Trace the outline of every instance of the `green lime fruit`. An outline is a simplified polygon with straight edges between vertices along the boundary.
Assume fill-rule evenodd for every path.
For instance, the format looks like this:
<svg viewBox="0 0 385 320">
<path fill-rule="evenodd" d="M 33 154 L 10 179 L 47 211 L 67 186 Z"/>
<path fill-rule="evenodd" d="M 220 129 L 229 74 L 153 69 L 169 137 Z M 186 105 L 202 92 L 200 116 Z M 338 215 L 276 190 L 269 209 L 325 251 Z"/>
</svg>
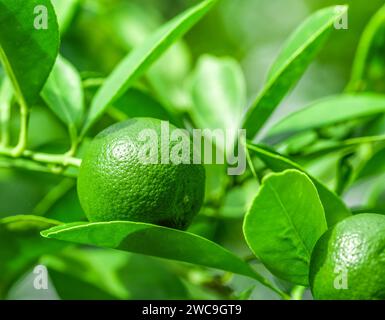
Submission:
<svg viewBox="0 0 385 320">
<path fill-rule="evenodd" d="M 78 180 L 78 193 L 81 205 L 88 219 L 93 222 L 102 221 L 133 221 L 150 223 L 180 229 L 186 229 L 200 209 L 203 202 L 205 185 L 205 170 L 202 164 L 193 164 L 193 145 L 189 135 L 183 132 L 187 141 L 188 151 L 179 163 L 173 160 L 175 156 L 174 150 L 181 143 L 170 138 L 177 128 L 167 123 L 169 133 L 166 136 L 161 120 L 149 118 L 135 118 L 111 126 L 97 135 L 88 148 L 81 165 Z"/>
<path fill-rule="evenodd" d="M 326 232 L 318 241 L 313 251 L 311 260 L 310 269 L 309 280 L 312 292 L 315 299 L 329 300 L 381 300 L 385 299 L 385 216 L 377 214 L 358 214 L 342 221 Z"/>
</svg>

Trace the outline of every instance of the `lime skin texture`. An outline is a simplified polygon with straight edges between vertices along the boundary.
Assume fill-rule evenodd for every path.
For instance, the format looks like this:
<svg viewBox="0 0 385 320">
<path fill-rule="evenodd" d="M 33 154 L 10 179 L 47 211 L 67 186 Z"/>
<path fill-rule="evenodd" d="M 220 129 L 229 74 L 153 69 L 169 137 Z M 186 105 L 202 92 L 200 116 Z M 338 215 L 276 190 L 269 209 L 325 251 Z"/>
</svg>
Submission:
<svg viewBox="0 0 385 320">
<path fill-rule="evenodd" d="M 149 118 L 134 118 L 129 120 L 115 124 L 98 134 L 91 143 L 85 154 L 80 168 L 77 187 L 80 203 L 87 217 L 91 222 L 110 221 L 132 221 L 150 223 L 178 229 L 186 229 L 200 209 L 203 203 L 205 186 L 205 170 L 202 164 L 193 164 L 193 147 L 190 139 L 190 151 L 188 155 L 191 161 L 185 163 L 175 164 L 171 162 L 164 164 L 160 163 L 162 150 L 161 137 L 161 120 Z M 153 130 L 158 137 L 157 149 L 158 158 L 156 163 L 143 163 L 140 151 L 147 142 L 138 136 L 145 129 Z M 171 140 L 167 153 L 179 142 Z M 170 124 L 170 135 L 178 128 Z"/>
<path fill-rule="evenodd" d="M 385 215 L 373 214 L 358 214 L 342 221 L 326 232 L 318 241 L 313 251 L 311 260 L 309 280 L 314 299 L 331 300 L 385 300 Z"/>
</svg>

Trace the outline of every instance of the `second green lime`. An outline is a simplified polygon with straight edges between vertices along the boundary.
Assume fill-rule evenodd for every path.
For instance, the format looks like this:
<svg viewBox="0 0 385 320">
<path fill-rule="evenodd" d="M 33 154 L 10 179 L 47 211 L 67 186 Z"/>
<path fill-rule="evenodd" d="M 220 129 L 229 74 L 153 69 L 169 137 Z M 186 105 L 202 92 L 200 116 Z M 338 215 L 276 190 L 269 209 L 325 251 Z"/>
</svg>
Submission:
<svg viewBox="0 0 385 320">
<path fill-rule="evenodd" d="M 313 251 L 310 269 L 310 284 L 314 298 L 324 300 L 381 300 L 385 299 L 385 216 L 377 214 L 359 214 L 348 218 L 340 222 L 324 234 L 317 243 Z"/>
</svg>

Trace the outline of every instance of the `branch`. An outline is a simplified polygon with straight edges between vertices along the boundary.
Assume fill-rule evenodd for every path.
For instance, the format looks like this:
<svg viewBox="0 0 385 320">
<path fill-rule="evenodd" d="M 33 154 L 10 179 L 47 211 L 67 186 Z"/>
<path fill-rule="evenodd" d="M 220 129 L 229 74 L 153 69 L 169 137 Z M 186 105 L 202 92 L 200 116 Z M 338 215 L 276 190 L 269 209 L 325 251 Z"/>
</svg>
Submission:
<svg viewBox="0 0 385 320">
<path fill-rule="evenodd" d="M 66 167 L 70 166 L 74 167 L 79 168 L 81 163 L 81 159 L 73 157 L 68 154 L 58 154 L 60 155 L 53 154 L 41 153 L 35 152 L 28 150 L 23 151 L 20 155 L 15 155 L 14 149 L 6 148 L 0 148 L 0 155 L 11 158 L 15 160 L 18 158 L 31 160 L 39 164 L 44 164 L 57 165 L 65 168 Z"/>
</svg>

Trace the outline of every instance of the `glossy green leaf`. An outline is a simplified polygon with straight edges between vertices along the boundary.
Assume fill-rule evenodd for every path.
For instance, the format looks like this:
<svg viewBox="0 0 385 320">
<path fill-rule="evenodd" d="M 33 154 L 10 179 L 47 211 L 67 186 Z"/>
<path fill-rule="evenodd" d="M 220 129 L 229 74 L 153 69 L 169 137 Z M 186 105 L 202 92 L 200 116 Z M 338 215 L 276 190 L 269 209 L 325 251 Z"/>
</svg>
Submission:
<svg viewBox="0 0 385 320">
<path fill-rule="evenodd" d="M 181 37 L 196 23 L 207 13 L 216 2 L 216 0 L 206 0 L 171 20 L 160 28 L 140 46 L 135 49 L 121 62 L 107 79 L 94 98 L 92 102 L 88 118 L 83 129 L 83 135 L 115 100 L 119 98 L 151 65 L 154 62 L 176 41 Z"/>
<path fill-rule="evenodd" d="M 350 94 L 346 94 L 325 98 L 310 105 L 292 114 L 281 121 L 272 128 L 269 133 L 271 136 L 295 134 L 302 131 L 320 128 L 333 125 L 341 122 L 369 116 L 374 116 L 385 112 L 385 95 L 370 93 L 363 93 L 354 95 Z"/>
<path fill-rule="evenodd" d="M 259 191 L 245 217 L 243 229 L 247 243 L 254 253 L 271 272 L 278 277 L 296 284 L 308 285 L 308 275 L 311 253 L 316 242 L 327 229 L 323 207 L 318 195 L 317 190 L 312 182 L 304 173 L 294 170 L 289 170 L 276 174 L 271 174 L 265 178 Z"/>
<path fill-rule="evenodd" d="M 6 71 L 12 82 L 15 90 L 15 93 L 20 103 L 30 105 L 34 104 L 38 98 L 39 94 L 47 79 L 56 59 L 59 46 L 59 36 L 58 25 L 53 7 L 49 0 L 31 0 L 27 1 L 21 0 L 0 0 L 0 59 L 4 66 Z"/>
<path fill-rule="evenodd" d="M 75 67 L 62 57 L 59 56 L 53 69 L 41 94 L 43 98 L 51 110 L 68 126 L 72 126 L 79 127 L 84 111 L 84 96 L 82 84 L 80 76 Z"/>
<path fill-rule="evenodd" d="M 247 130 L 248 139 L 252 139 L 259 131 L 291 88 L 296 84 L 321 48 L 335 24 L 347 11 L 347 6 L 333 6 L 318 11 L 306 20 L 292 35 L 284 46 L 269 72 L 267 83 L 248 111 L 245 118 L 243 127 Z"/>
<path fill-rule="evenodd" d="M 366 136 L 353 138 L 341 141 L 330 141 L 332 140 L 324 141 L 320 141 L 319 143 L 307 148 L 305 153 L 301 154 L 301 158 L 309 159 L 313 159 L 318 158 L 329 153 L 345 152 L 352 152 L 357 150 L 364 145 L 373 145 L 385 142 L 385 135 L 380 136 Z"/>
<path fill-rule="evenodd" d="M 318 190 L 319 196 L 323 205 L 327 222 L 329 227 L 350 216 L 351 213 L 344 203 L 334 192 L 330 190 L 320 181 L 313 177 L 309 176 Z M 298 170 L 306 173 L 303 168 L 289 159 L 279 154 L 259 145 L 248 144 L 248 148 L 253 152 L 272 170 L 278 172 L 290 169 Z"/>
<path fill-rule="evenodd" d="M 194 234 L 177 230 L 144 223 L 120 221 L 113 222 L 83 223 L 68 224 L 56 227 L 46 230 L 41 233 L 44 237 L 84 244 L 110 248 L 137 253 L 190 263 L 223 270 L 244 275 L 255 279 L 267 285 L 262 277 L 250 268 L 248 264 L 224 248 L 215 243 Z"/>
<path fill-rule="evenodd" d="M 178 277 L 177 272 L 168 266 L 169 262 L 161 261 L 157 259 L 147 256 L 133 254 L 128 263 L 123 269 L 119 270 L 119 277 L 122 282 L 128 289 L 130 293 L 130 299 L 136 300 L 157 299 L 185 299 L 192 299 L 181 279 L 183 277 Z"/>
<path fill-rule="evenodd" d="M 74 66 L 66 60 L 60 56 L 58 56 L 56 63 L 41 93 L 41 95 L 47 105 L 58 117 L 58 118 L 70 128 L 71 132 L 76 131 L 76 128 L 80 126 L 83 114 L 84 114 L 84 96 L 82 84 L 80 76 L 78 72 Z"/>
<path fill-rule="evenodd" d="M 0 297 L 4 297 L 11 284 L 37 261 L 40 255 L 47 253 L 56 251 L 64 245 L 56 240 L 52 242 L 42 238 L 39 234 L 42 230 L 59 225 L 59 222 L 35 216 L 12 216 L 0 220 L 0 283 Z"/>
<path fill-rule="evenodd" d="M 384 59 L 385 51 L 385 6 L 383 6 L 373 17 L 368 24 L 363 33 L 357 50 L 355 60 L 353 65 L 351 79 L 347 89 L 350 91 L 367 91 L 371 90 L 377 92 L 385 92 L 385 76 L 385 63 Z"/>
<path fill-rule="evenodd" d="M 244 76 L 241 68 L 237 62 L 231 58 L 218 58 L 206 55 L 200 58 L 191 86 L 193 103 L 191 114 L 197 126 L 202 129 L 209 129 L 213 130 L 217 129 L 228 130 L 230 134 L 226 137 L 230 142 L 234 142 L 238 129 L 240 126 L 246 102 L 246 85 Z M 219 145 L 224 151 L 226 148 L 226 144 Z M 232 150 L 232 146 L 230 146 L 229 150 Z"/>
</svg>

